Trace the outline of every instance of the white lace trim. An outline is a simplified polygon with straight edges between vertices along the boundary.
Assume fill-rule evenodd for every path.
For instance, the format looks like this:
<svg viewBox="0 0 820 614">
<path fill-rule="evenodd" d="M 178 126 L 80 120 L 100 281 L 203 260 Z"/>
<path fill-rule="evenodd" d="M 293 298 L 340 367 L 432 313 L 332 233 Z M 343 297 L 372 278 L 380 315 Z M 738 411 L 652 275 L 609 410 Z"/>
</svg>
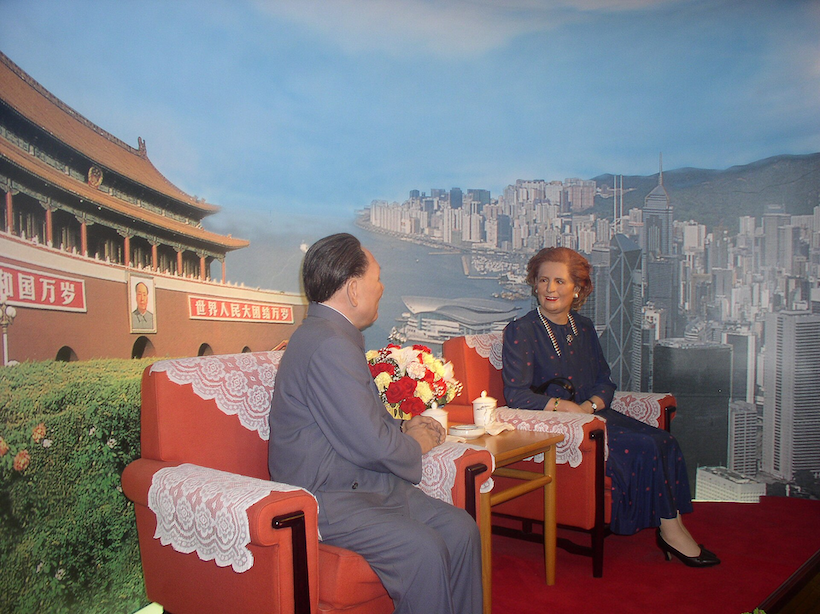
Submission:
<svg viewBox="0 0 820 614">
<path fill-rule="evenodd" d="M 534 410 L 512 409 L 508 407 L 501 407 L 497 409 L 496 420 L 514 425 L 517 430 L 560 433 L 564 436 L 564 440 L 556 445 L 556 462 L 560 464 L 568 463 L 572 468 L 580 465 L 582 461 L 582 455 L 580 447 L 584 439 L 584 433 L 583 426 L 596 418 L 603 421 L 603 418 L 585 414 L 577 414 L 562 412 L 549 412 Z M 537 462 L 543 462 L 543 453 L 532 458 Z M 609 455 L 605 436 L 605 456 Z"/>
<path fill-rule="evenodd" d="M 463 455 L 468 449 L 481 450 L 487 450 L 477 445 L 455 442 L 445 442 L 426 453 L 422 458 L 422 478 L 418 486 L 425 494 L 449 503 L 453 505 L 452 492 L 457 474 L 455 461 Z M 482 493 L 489 492 L 493 486 L 492 477 L 479 488 Z M 495 468 L 495 459 L 492 459 L 491 474 Z"/>
<path fill-rule="evenodd" d="M 163 545 L 171 545 L 176 551 L 188 554 L 194 552 L 203 561 L 214 560 L 219 567 L 231 566 L 237 573 L 245 572 L 253 566 L 253 556 L 247 546 L 250 542 L 250 532 L 247 509 L 273 492 L 289 492 L 303 489 L 289 485 L 225 472 L 190 464 L 162 468 L 154 474 L 148 496 L 148 506 L 156 514 L 157 526 L 154 536 Z"/>
<path fill-rule="evenodd" d="M 498 370 L 502 369 L 503 332 L 491 333 L 465 336 L 465 342 L 468 347 L 475 350 L 477 354 L 483 358 L 488 359 L 493 366 Z"/>
<path fill-rule="evenodd" d="M 659 400 L 667 395 L 655 393 L 623 392 L 616 392 L 610 408 L 654 427 L 659 428 L 662 409 Z"/>
<path fill-rule="evenodd" d="M 272 351 L 229 355 L 197 357 L 159 361 L 151 365 L 150 372 L 165 372 L 169 379 L 178 385 L 191 384 L 195 394 L 205 400 L 214 400 L 219 410 L 228 415 L 236 415 L 243 426 L 249 430 L 256 431 L 263 440 L 269 440 L 269 423 L 268 419 L 274 388 L 274 380 L 283 351 Z"/>
</svg>

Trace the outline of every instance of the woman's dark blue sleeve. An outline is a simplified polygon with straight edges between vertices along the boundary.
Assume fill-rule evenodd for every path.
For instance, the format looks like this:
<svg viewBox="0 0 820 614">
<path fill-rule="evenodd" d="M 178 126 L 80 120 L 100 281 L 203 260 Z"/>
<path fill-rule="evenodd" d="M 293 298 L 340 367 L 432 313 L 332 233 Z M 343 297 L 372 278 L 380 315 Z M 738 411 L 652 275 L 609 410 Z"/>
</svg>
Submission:
<svg viewBox="0 0 820 614">
<path fill-rule="evenodd" d="M 504 394 L 507 406 L 520 409 L 543 410 L 549 398 L 544 395 L 534 393 L 530 389 L 533 383 L 535 362 L 531 326 L 521 320 L 516 320 L 506 326 L 503 337 L 502 364 L 502 374 L 504 385 Z"/>
</svg>

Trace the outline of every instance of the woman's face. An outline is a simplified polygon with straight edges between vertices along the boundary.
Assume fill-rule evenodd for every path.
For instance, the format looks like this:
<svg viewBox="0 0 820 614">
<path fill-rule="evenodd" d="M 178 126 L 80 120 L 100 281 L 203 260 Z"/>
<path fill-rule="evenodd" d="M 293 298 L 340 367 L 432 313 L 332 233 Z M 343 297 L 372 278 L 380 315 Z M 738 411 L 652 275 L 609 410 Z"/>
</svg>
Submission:
<svg viewBox="0 0 820 614">
<path fill-rule="evenodd" d="M 565 324 L 577 290 L 576 286 L 570 275 L 566 264 L 559 262 L 548 262 L 541 263 L 538 272 L 535 288 L 537 298 L 543 315 L 557 324 Z"/>
</svg>

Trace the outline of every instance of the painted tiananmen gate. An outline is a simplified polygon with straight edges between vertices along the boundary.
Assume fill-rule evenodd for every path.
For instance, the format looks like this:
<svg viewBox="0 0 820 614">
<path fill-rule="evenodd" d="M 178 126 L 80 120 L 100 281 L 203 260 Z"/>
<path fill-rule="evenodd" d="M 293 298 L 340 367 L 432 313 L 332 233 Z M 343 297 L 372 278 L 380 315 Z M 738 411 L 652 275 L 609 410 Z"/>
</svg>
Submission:
<svg viewBox="0 0 820 614">
<path fill-rule="evenodd" d="M 297 294 L 246 288 L 226 283 L 226 254 L 248 245 L 247 241 L 211 232 L 202 227 L 202 220 L 220 208 L 185 193 L 171 183 L 151 164 L 142 138 L 135 149 L 106 132 L 57 99 L 0 52 L 0 194 L 3 198 L 3 222 L 0 226 L 0 317 L 3 323 L 4 360 L 82 360 L 101 357 L 187 356 L 269 350 L 286 341 L 305 315 L 305 298 Z M 221 262 L 220 279 L 211 279 L 211 268 Z"/>
</svg>

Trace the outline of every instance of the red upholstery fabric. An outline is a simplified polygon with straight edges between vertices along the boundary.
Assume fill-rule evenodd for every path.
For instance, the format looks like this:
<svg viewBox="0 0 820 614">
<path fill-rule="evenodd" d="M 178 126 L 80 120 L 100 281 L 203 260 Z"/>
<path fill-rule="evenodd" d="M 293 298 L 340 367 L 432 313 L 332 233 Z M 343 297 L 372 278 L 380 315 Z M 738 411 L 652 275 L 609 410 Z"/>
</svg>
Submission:
<svg viewBox="0 0 820 614">
<path fill-rule="evenodd" d="M 376 575 L 362 557 L 350 551 L 322 544 L 318 540 L 316 504 L 313 496 L 302 491 L 274 492 L 249 508 L 248 515 L 254 564 L 248 571 L 237 573 L 230 567 L 219 567 L 212 561 L 203 561 L 194 553 L 184 555 L 154 538 L 157 523 L 155 515 L 148 507 L 148 494 L 154 474 L 162 468 L 189 463 L 268 481 L 267 457 L 268 443 L 242 425 L 237 417 L 223 413 L 213 400 L 200 399 L 190 384 L 179 385 L 171 381 L 165 372 L 152 372 L 147 366 L 142 379 L 141 447 L 142 457 L 128 466 L 122 476 L 123 491 L 134 503 L 147 596 L 175 614 L 240 612 L 247 613 L 289 613 L 294 611 L 291 530 L 271 528 L 273 517 L 300 511 L 305 513 L 311 612 L 380 613 L 392 612 L 393 604 Z M 477 463 L 492 464 L 487 451 L 470 451 L 457 461 L 459 474 L 452 491 L 454 504 L 465 507 L 464 467 Z M 477 478 L 476 488 L 490 476 L 488 470 Z"/>
</svg>

